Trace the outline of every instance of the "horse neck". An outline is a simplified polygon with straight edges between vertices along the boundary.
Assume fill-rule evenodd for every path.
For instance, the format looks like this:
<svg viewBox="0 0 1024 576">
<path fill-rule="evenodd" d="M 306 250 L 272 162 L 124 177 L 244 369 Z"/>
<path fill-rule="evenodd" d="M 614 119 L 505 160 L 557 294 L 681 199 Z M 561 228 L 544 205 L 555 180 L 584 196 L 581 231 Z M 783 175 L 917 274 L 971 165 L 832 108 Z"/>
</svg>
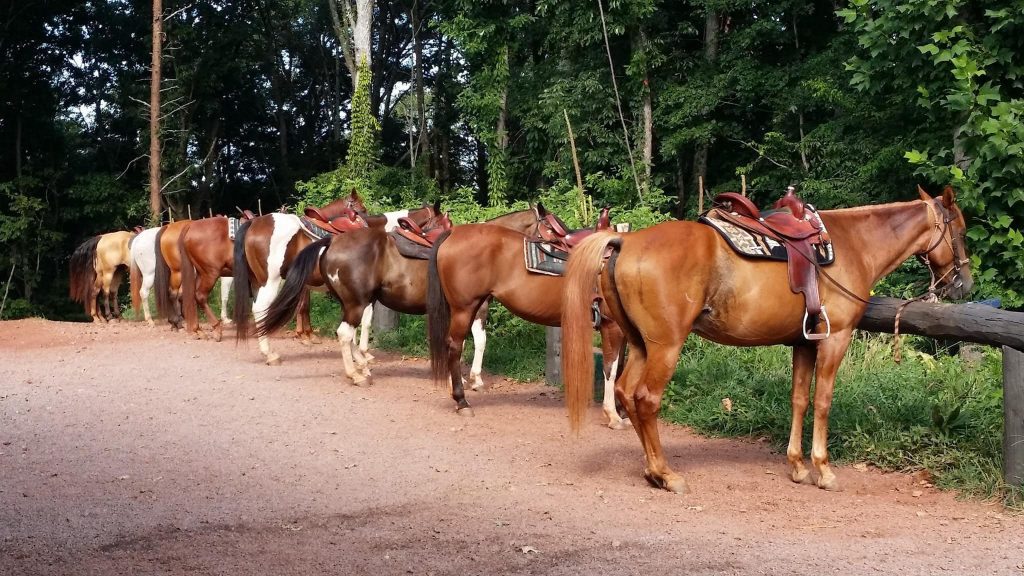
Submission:
<svg viewBox="0 0 1024 576">
<path fill-rule="evenodd" d="M 537 219 L 532 210 L 528 210 L 508 214 L 488 220 L 485 223 L 499 226 L 519 232 L 525 235 L 530 233 L 537 224 Z"/>
<path fill-rule="evenodd" d="M 839 239 L 842 244 L 836 244 L 836 251 L 845 250 L 845 257 L 859 258 L 863 263 L 872 286 L 912 255 L 923 252 L 932 236 L 934 222 L 927 204 L 920 200 L 866 207 L 829 211 L 829 231 L 834 241 Z"/>
</svg>

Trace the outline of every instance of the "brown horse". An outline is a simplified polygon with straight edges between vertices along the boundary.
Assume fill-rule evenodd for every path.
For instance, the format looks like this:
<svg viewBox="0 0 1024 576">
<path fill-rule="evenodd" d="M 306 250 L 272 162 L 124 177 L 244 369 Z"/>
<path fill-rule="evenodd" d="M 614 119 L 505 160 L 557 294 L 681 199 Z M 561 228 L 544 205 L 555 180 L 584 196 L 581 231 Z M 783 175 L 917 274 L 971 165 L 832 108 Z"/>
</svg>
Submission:
<svg viewBox="0 0 1024 576">
<path fill-rule="evenodd" d="M 787 454 L 795 483 L 811 482 L 801 448 L 802 426 L 808 402 L 811 379 L 815 376 L 813 439 L 811 453 L 819 488 L 838 489 L 837 478 L 828 465 L 827 430 L 835 377 L 874 284 L 913 254 L 924 260 L 934 277 L 933 284 L 955 298 L 969 292 L 972 282 L 964 241 L 965 222 L 950 188 L 936 199 L 920 191 L 921 200 L 819 212 L 832 241 L 835 257 L 818 284 L 831 326 L 827 339 L 806 339 L 802 329 L 805 307 L 804 298 L 790 290 L 786 263 L 739 257 L 713 228 L 696 222 L 669 222 L 629 234 L 601 233 L 585 240 L 570 258 L 563 318 L 563 368 L 571 426 L 577 431 L 586 410 L 591 359 L 589 351 L 589 305 L 596 281 L 614 320 L 623 328 L 629 347 L 624 373 L 616 383 L 615 393 L 633 421 L 645 453 L 645 477 L 652 485 L 676 492 L 686 492 L 685 479 L 670 468 L 662 452 L 657 421 L 663 392 L 675 369 L 682 346 L 691 331 L 711 341 L 734 346 L 788 345 L 793 348 L 792 395 L 792 426 Z M 605 253 L 611 247 L 613 253 L 602 270 Z"/>
<path fill-rule="evenodd" d="M 155 244 L 156 264 L 154 282 L 155 301 L 159 315 L 167 318 L 175 332 L 183 327 L 181 291 L 181 253 L 178 246 L 180 237 L 192 221 L 188 220 L 178 220 L 161 227 L 156 237 Z"/>
<path fill-rule="evenodd" d="M 236 324 L 236 336 L 240 342 L 247 338 L 251 314 L 259 322 L 277 295 L 289 268 L 298 253 L 313 242 L 303 231 L 299 217 L 288 214 L 276 213 L 256 218 L 239 229 L 235 239 L 235 260 L 233 271 L 235 290 L 235 303 L 233 318 Z M 353 193 L 346 198 L 348 207 L 358 213 L 368 226 L 393 230 L 400 217 L 410 217 L 419 225 L 436 213 L 436 207 L 427 205 L 415 210 L 402 210 L 379 215 L 367 215 L 358 194 Z M 298 302 L 296 334 L 307 339 L 312 337 L 308 308 L 308 290 L 304 290 Z M 268 365 L 280 364 L 280 356 L 271 350 L 268 336 L 259 336 L 259 345 Z M 364 344 L 360 347 L 365 352 L 368 347 L 369 327 L 372 317 L 372 307 L 366 312 L 362 321 Z M 322 286 L 323 280 L 316 273 L 308 279 L 308 286 Z M 256 287 L 255 304 L 251 298 L 252 286 Z"/>
<path fill-rule="evenodd" d="M 342 303 L 342 320 L 337 331 L 346 375 L 355 385 L 367 385 L 372 382 L 369 365 L 364 352 L 354 346 L 355 328 L 362 318 L 365 310 L 378 300 L 388 307 L 403 313 L 421 315 L 426 313 L 427 260 L 409 258 L 400 254 L 394 240 L 381 227 L 355 231 L 316 242 L 305 249 L 293 261 L 291 271 L 279 295 L 270 306 L 258 327 L 258 333 L 265 336 L 284 326 L 301 295 L 302 287 L 315 272 L 327 280 L 328 290 Z M 475 351 L 470 378 L 475 390 L 484 385 L 481 378 L 482 360 L 486 338 L 484 329 L 488 307 L 481 306 L 473 324 Z M 539 220 L 538 208 L 508 214 L 487 222 L 523 232 L 534 230 Z M 422 224 L 424 232 L 442 226 L 442 214 Z"/>
<path fill-rule="evenodd" d="M 229 232 L 230 218 L 220 216 L 196 220 L 185 226 L 178 238 L 178 246 L 181 263 L 181 290 L 182 310 L 187 331 L 199 338 L 203 336 L 199 326 L 198 309 L 202 308 L 210 324 L 215 341 L 221 341 L 224 322 L 229 321 L 225 305 L 232 282 L 232 272 L 234 257 L 234 242 Z M 219 319 L 208 304 L 209 295 L 219 278 L 223 278 L 221 289 L 222 308 Z"/>
<path fill-rule="evenodd" d="M 432 372 L 436 383 L 450 379 L 452 396 L 456 403 L 458 413 L 472 415 L 472 410 L 465 398 L 460 361 L 466 336 L 478 310 L 492 297 L 500 302 L 512 313 L 528 321 L 548 326 L 560 326 L 564 277 L 531 273 L 526 268 L 524 260 L 524 235 L 518 232 L 485 224 L 466 224 L 454 228 L 436 243 L 428 267 L 427 313 Z M 629 425 L 619 415 L 615 408 L 611 384 L 617 371 L 622 334 L 618 327 L 603 314 L 600 324 L 606 386 L 603 406 L 610 427 L 618 429 Z"/>
<path fill-rule="evenodd" d="M 120 231 L 92 237 L 77 247 L 70 260 L 70 279 L 69 294 L 72 300 L 81 303 L 94 322 L 106 322 L 110 319 L 119 319 L 121 315 L 117 299 L 118 290 L 124 274 L 132 262 L 129 245 L 134 233 L 125 231 Z M 102 294 L 104 311 L 101 313 L 97 298 Z"/>
</svg>

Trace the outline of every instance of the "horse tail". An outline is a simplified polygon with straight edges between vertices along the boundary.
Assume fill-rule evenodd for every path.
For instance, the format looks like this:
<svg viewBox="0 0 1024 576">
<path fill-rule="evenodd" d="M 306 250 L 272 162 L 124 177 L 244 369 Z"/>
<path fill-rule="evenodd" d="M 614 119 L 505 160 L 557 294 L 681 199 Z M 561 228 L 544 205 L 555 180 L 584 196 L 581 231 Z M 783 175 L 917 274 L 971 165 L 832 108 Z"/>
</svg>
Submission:
<svg viewBox="0 0 1024 576">
<path fill-rule="evenodd" d="M 174 317 L 173 303 L 170 296 L 170 269 L 161 249 L 162 237 L 166 231 L 166 227 L 161 227 L 156 236 L 155 241 L 155 258 L 156 262 L 154 278 L 154 288 L 156 308 L 159 316 L 170 319 Z"/>
<path fill-rule="evenodd" d="M 236 328 L 236 342 L 242 342 L 247 339 L 252 305 L 250 270 L 245 252 L 245 238 L 252 221 L 243 222 L 236 232 L 234 242 L 233 265 L 233 277 L 234 297 L 233 318 Z"/>
<path fill-rule="evenodd" d="M 290 321 L 295 312 L 300 299 L 306 291 L 306 282 L 315 267 L 320 261 L 321 251 L 325 249 L 330 245 L 332 237 L 328 236 L 311 244 L 298 253 L 289 267 L 285 282 L 277 296 L 268 308 L 262 319 L 257 322 L 256 334 L 260 336 L 266 336 L 283 327 Z"/>
<path fill-rule="evenodd" d="M 178 249 L 180 254 L 181 284 L 181 301 L 182 313 L 187 331 L 199 331 L 198 310 L 196 295 L 197 273 L 187 250 L 186 239 L 191 226 L 190 222 L 184 225 L 178 237 Z M 211 323 L 216 319 L 208 319 Z"/>
<path fill-rule="evenodd" d="M 97 248 L 101 236 L 97 235 L 88 239 L 78 246 L 73 253 L 70 262 L 70 268 L 69 295 L 71 299 L 84 305 L 87 314 L 91 313 L 89 300 L 96 280 L 96 268 L 95 264 Z"/>
<path fill-rule="evenodd" d="M 450 230 L 443 233 L 434 244 L 428 261 L 427 310 L 428 337 L 430 353 L 432 377 L 437 385 L 443 384 L 449 377 L 448 354 L 448 336 L 451 320 L 451 311 L 440 281 L 437 265 L 438 252 L 442 244 L 452 234 Z"/>
<path fill-rule="evenodd" d="M 575 248 L 569 260 L 565 279 L 561 320 L 562 338 L 562 372 L 567 406 L 571 428 L 575 432 L 579 432 L 586 410 L 590 405 L 593 392 L 592 316 L 591 309 L 596 282 L 600 273 L 606 251 L 610 245 L 617 250 L 621 245 L 621 236 L 611 232 L 598 232 L 587 238 Z"/>
<path fill-rule="evenodd" d="M 135 320 L 139 320 L 143 319 L 142 302 L 141 293 L 142 275 L 141 270 L 134 257 L 130 257 L 130 289 L 133 314 Z"/>
</svg>

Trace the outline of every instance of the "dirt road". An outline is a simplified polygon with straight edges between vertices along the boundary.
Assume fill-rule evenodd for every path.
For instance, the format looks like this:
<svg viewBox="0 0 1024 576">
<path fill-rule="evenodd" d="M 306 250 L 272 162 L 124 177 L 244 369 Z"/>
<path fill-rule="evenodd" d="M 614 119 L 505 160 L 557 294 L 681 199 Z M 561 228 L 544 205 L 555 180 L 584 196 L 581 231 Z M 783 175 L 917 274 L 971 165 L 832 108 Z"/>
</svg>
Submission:
<svg viewBox="0 0 1024 576">
<path fill-rule="evenodd" d="M 372 389 L 343 385 L 335 342 L 308 349 L 281 339 L 283 367 L 265 367 L 256 348 L 187 340 L 166 330 L 126 324 L 103 326 L 28 320 L 0 323 L 0 575 L 224 574 L 791 574 L 1024 574 L 1024 521 L 993 504 L 957 502 L 953 495 L 924 487 L 911 476 L 837 468 L 844 490 L 833 494 L 787 481 L 785 458 L 758 443 L 701 438 L 679 427 L 663 426 L 663 441 L 672 463 L 686 475 L 693 493 L 683 497 L 652 489 L 641 477 L 641 452 L 635 433 L 603 429 L 597 406 L 580 440 L 571 437 L 558 391 L 539 385 L 512 384 L 490 376 L 491 390 L 471 396 L 476 418 L 457 417 L 445 391 L 431 387 L 426 361 L 380 355 Z"/>
</svg>

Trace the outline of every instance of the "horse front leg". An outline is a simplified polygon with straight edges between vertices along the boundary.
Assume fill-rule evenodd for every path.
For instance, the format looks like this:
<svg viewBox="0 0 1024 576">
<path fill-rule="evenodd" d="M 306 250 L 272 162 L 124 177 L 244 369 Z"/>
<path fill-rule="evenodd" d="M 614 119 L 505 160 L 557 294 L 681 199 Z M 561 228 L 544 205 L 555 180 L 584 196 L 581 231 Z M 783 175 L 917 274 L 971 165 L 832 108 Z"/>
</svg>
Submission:
<svg viewBox="0 0 1024 576">
<path fill-rule="evenodd" d="M 233 277 L 230 276 L 220 277 L 220 323 L 225 326 L 229 325 L 233 322 L 228 314 L 228 305 L 231 289 L 233 285 Z"/>
<path fill-rule="evenodd" d="M 360 328 L 358 352 L 366 365 L 376 358 L 369 352 L 369 340 L 371 331 L 372 321 L 374 313 L 374 305 L 370 304 L 364 308 L 360 323 Z"/>
<path fill-rule="evenodd" d="M 269 279 L 265 285 L 257 289 L 256 297 L 252 308 L 254 319 L 258 324 L 265 316 L 267 310 L 277 295 L 280 288 L 281 278 Z M 281 357 L 271 349 L 269 336 L 259 336 L 258 340 L 260 351 L 265 355 L 265 361 L 267 365 L 275 366 L 281 364 Z"/>
<path fill-rule="evenodd" d="M 819 342 L 816 362 L 817 366 L 815 381 L 814 406 L 814 420 L 811 457 L 812 463 L 818 472 L 817 487 L 827 490 L 834 491 L 839 489 L 839 484 L 835 475 L 830 469 L 827 449 L 828 431 L 828 422 L 833 395 L 835 376 L 848 348 L 852 335 L 852 329 L 847 329 L 840 332 L 833 331 L 829 338 Z"/>
<path fill-rule="evenodd" d="M 791 467 L 791 479 L 798 483 L 811 483 L 810 474 L 803 461 L 802 442 L 803 423 L 809 400 L 809 393 L 811 381 L 815 365 L 816 345 L 811 343 L 793 345 L 792 360 L 791 419 L 791 430 L 787 453 L 787 457 Z"/>
<path fill-rule="evenodd" d="M 624 339 L 621 329 L 613 322 L 606 320 L 600 325 L 602 353 L 602 371 L 604 383 L 604 390 L 602 408 L 606 418 L 608 427 L 617 430 L 627 429 L 631 425 L 629 419 L 624 419 L 620 416 L 616 406 L 615 384 L 618 373 L 620 358 L 624 344 Z"/>
</svg>

